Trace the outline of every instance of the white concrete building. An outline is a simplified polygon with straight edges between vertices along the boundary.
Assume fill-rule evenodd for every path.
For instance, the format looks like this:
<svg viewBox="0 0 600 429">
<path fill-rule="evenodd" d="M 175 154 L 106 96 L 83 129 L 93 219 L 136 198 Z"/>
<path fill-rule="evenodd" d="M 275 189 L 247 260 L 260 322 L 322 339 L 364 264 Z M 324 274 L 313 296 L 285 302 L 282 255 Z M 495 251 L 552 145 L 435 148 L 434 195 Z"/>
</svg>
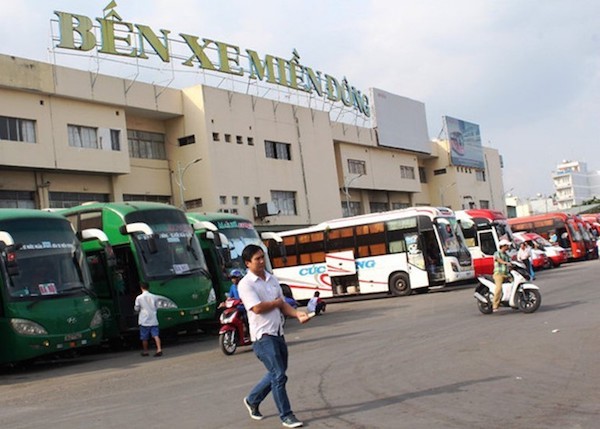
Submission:
<svg viewBox="0 0 600 429">
<path fill-rule="evenodd" d="M 556 166 L 557 168 L 553 175 L 553 181 L 556 192 L 556 198 L 559 209 L 568 209 L 576 205 L 580 205 L 584 201 L 589 200 L 595 197 L 600 199 L 600 171 L 590 172 L 587 169 L 587 164 L 584 162 L 566 160 Z"/>
</svg>

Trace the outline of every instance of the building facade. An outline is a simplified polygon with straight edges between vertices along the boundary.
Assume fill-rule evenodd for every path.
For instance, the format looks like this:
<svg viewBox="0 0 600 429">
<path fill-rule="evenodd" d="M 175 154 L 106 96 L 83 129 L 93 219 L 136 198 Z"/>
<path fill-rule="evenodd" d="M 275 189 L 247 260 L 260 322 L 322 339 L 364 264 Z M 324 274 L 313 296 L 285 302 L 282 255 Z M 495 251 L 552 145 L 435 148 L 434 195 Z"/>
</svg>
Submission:
<svg viewBox="0 0 600 429">
<path fill-rule="evenodd" d="M 557 165 L 557 168 L 552 177 L 555 189 L 558 208 L 562 210 L 567 209 L 580 204 L 585 201 L 595 198 L 600 198 L 600 171 L 590 172 L 587 169 L 587 164 L 584 162 L 566 160 Z"/>
<path fill-rule="evenodd" d="M 203 85 L 174 89 L 0 54 L 0 207 L 60 208 L 91 201 L 158 201 L 181 206 L 191 211 L 218 211 L 236 213 L 249 218 L 265 229 L 283 229 L 312 224 L 341 216 L 381 211 L 417 205 L 443 205 L 453 208 L 484 207 L 504 209 L 501 161 L 498 151 L 484 147 L 485 169 L 472 169 L 451 165 L 448 141 L 430 141 L 423 131 L 424 105 L 419 122 L 419 147 L 426 147 L 427 151 L 416 151 L 399 136 L 391 147 L 380 145 L 380 129 L 364 127 L 332 121 L 329 112 Z"/>
</svg>

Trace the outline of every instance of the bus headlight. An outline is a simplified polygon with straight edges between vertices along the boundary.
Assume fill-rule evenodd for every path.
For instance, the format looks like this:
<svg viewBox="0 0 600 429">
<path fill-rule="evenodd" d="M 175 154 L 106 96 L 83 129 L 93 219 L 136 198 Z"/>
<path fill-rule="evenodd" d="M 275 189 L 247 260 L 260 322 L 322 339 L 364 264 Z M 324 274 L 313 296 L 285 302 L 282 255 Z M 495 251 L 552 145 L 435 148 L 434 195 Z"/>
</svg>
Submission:
<svg viewBox="0 0 600 429">
<path fill-rule="evenodd" d="M 39 335 L 47 335 L 47 330 L 37 323 L 29 320 L 23 319 L 14 318 L 10 320 L 10 322 L 12 327 L 15 332 L 21 335 L 26 335 L 30 336 Z"/>
<path fill-rule="evenodd" d="M 211 304 L 216 302 L 216 296 L 215 292 L 213 288 L 211 288 L 208 297 L 208 304 Z"/>
<path fill-rule="evenodd" d="M 156 305 L 158 309 L 176 309 L 178 308 L 176 304 L 171 300 L 171 299 L 161 296 L 156 299 Z"/>
<path fill-rule="evenodd" d="M 100 310 L 97 310 L 94 315 L 90 323 L 90 329 L 95 329 L 100 327 L 103 323 L 102 315 Z"/>
</svg>

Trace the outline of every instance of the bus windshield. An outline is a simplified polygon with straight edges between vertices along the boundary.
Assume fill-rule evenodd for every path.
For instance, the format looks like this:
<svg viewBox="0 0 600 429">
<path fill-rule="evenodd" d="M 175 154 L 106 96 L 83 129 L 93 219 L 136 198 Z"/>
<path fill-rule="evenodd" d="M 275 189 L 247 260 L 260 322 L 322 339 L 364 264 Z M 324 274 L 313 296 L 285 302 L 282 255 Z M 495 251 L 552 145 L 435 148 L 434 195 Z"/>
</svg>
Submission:
<svg viewBox="0 0 600 429">
<path fill-rule="evenodd" d="M 0 228 L 9 232 L 15 241 L 16 247 L 15 255 L 18 271 L 9 276 L 8 293 L 11 298 L 20 299 L 30 299 L 43 296 L 55 296 L 91 289 L 91 277 L 78 241 L 77 241 L 69 224 L 61 221 L 54 221 L 46 219 L 40 222 L 27 219 L 3 222 Z"/>
<path fill-rule="evenodd" d="M 135 233 L 133 237 L 136 247 L 140 253 L 140 260 L 145 277 L 149 280 L 163 279 L 174 276 L 185 275 L 202 271 L 208 273 L 204 257 L 192 228 L 187 221 L 183 213 L 176 210 L 157 209 L 133 212 L 125 216 L 126 223 L 144 222 L 152 228 L 155 235 L 151 236 L 141 233 Z"/>
<path fill-rule="evenodd" d="M 457 257 L 459 261 L 464 258 L 470 260 L 470 254 L 468 248 L 464 245 L 465 242 L 460 225 L 455 218 L 439 217 L 435 219 L 436 229 L 438 233 L 442 246 L 445 255 Z"/>
<path fill-rule="evenodd" d="M 230 246 L 232 266 L 234 268 L 245 270 L 245 265 L 242 259 L 242 254 L 243 250 L 247 245 L 252 244 L 259 245 L 267 254 L 267 251 L 258 233 L 251 222 L 247 222 L 235 220 L 225 220 L 223 221 L 213 221 L 219 230 L 227 237 Z M 269 258 L 265 258 L 266 266 L 266 271 L 272 272 L 272 269 Z"/>
<path fill-rule="evenodd" d="M 493 224 L 497 234 L 498 240 L 500 240 L 504 239 L 509 241 L 513 241 L 513 237 L 511 229 L 509 225 L 504 223 L 496 222 L 493 223 Z"/>
</svg>

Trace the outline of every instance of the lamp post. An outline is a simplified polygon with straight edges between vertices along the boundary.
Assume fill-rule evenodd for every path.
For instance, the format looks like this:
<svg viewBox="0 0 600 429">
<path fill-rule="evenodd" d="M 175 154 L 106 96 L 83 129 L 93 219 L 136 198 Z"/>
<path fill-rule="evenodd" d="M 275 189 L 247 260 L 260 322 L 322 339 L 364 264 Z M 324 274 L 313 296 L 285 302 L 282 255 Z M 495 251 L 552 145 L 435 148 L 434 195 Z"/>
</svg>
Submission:
<svg viewBox="0 0 600 429">
<path fill-rule="evenodd" d="M 349 199 L 350 195 L 349 194 L 348 187 L 357 179 L 363 176 L 365 174 L 361 173 L 356 176 L 351 178 L 347 177 L 345 178 L 344 182 L 344 186 L 343 188 L 345 196 L 347 216 L 350 216 Z"/>
<path fill-rule="evenodd" d="M 184 198 L 184 192 L 185 188 L 183 182 L 183 178 L 185 173 L 190 166 L 201 161 L 201 158 L 196 158 L 188 163 L 182 168 L 180 160 L 177 164 L 177 173 L 176 182 L 179 188 L 180 197 L 181 205 L 182 210 L 186 211 L 186 206 Z"/>
</svg>

